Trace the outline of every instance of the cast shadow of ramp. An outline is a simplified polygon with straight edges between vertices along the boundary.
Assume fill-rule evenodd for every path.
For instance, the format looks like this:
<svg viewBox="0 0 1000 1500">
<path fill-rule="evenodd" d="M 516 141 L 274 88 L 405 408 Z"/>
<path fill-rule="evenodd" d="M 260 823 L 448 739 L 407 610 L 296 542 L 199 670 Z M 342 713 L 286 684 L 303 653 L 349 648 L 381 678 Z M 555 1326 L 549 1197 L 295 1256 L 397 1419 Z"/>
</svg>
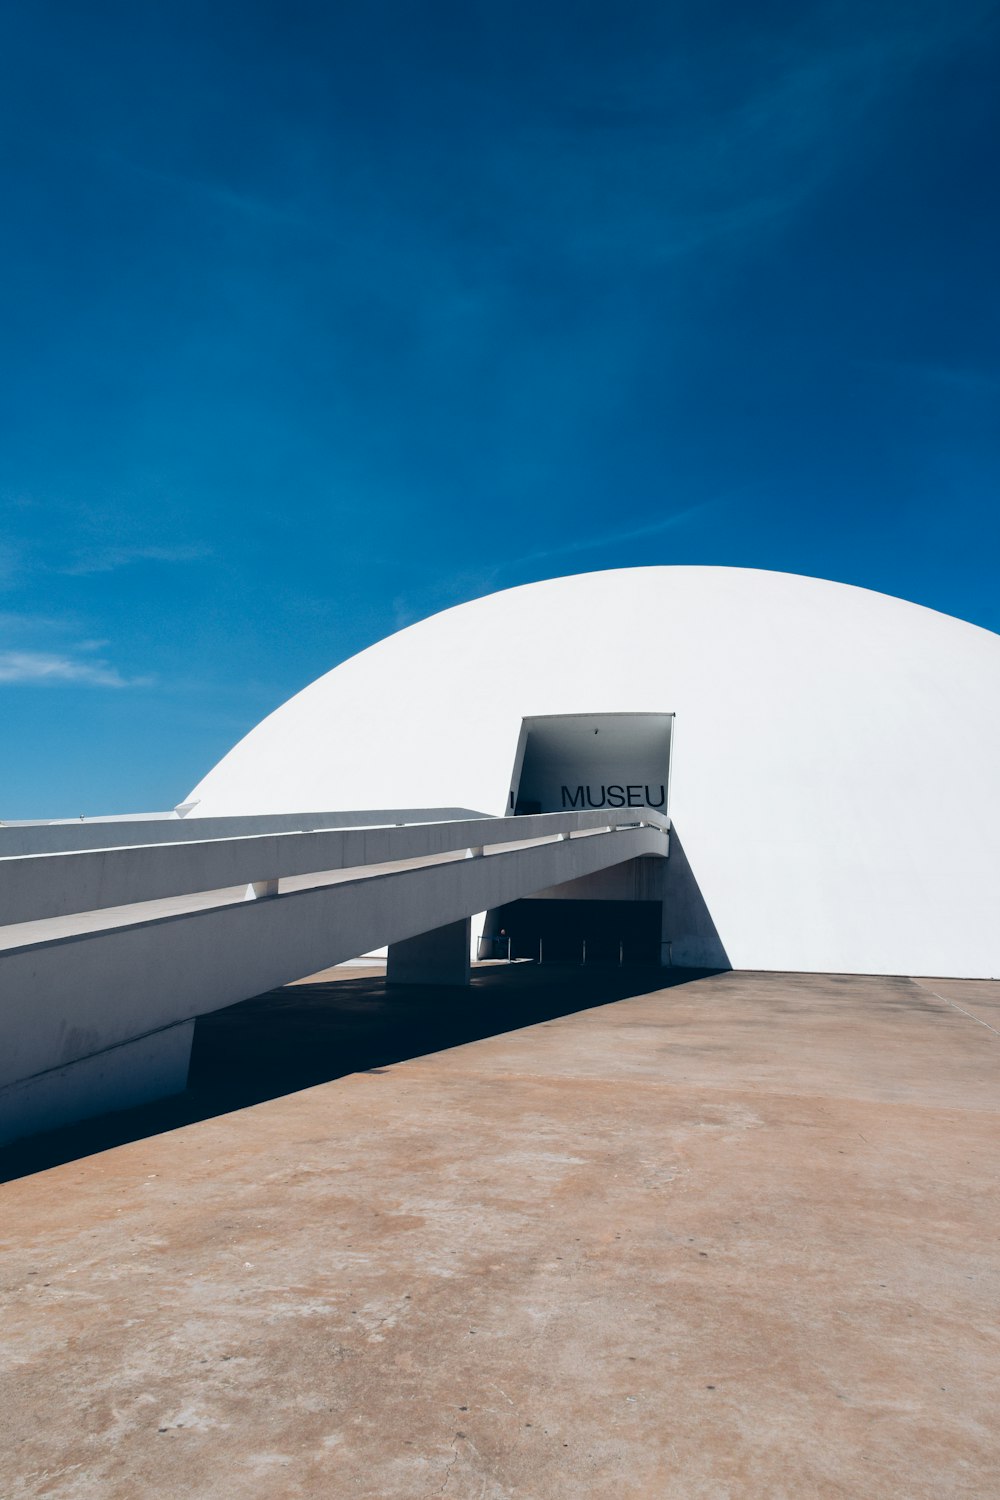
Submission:
<svg viewBox="0 0 1000 1500">
<path fill-rule="evenodd" d="M 665 863 L 664 886 L 664 939 L 669 945 L 670 964 L 677 967 L 718 971 L 731 969 L 732 965 L 688 858 L 676 826 L 672 823 L 670 834 L 670 854 Z"/>
<path fill-rule="evenodd" d="M 516 964 L 476 967 L 470 988 L 388 985 L 383 974 L 337 971 L 277 989 L 197 1019 L 188 1087 L 183 1094 L 32 1137 L 0 1148 L 0 1182 L 333 1080 L 355 1071 L 378 1071 L 393 1064 L 629 998 L 690 983 L 703 975 L 678 968 Z"/>
</svg>

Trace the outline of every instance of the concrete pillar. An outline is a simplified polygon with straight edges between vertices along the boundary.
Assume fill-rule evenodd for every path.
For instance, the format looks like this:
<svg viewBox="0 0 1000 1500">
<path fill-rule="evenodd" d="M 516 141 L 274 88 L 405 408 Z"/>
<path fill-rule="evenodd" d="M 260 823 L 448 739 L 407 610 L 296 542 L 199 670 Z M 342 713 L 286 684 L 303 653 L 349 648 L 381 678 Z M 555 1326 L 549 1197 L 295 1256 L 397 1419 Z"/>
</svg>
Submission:
<svg viewBox="0 0 1000 1500">
<path fill-rule="evenodd" d="M 266 880 L 253 882 L 247 886 L 244 897 L 245 900 L 261 899 L 279 894 L 279 879 L 268 879 Z"/>
<path fill-rule="evenodd" d="M 460 986 L 470 983 L 470 960 L 471 918 L 466 918 L 388 946 L 387 981 L 391 984 L 412 984 Z"/>
</svg>

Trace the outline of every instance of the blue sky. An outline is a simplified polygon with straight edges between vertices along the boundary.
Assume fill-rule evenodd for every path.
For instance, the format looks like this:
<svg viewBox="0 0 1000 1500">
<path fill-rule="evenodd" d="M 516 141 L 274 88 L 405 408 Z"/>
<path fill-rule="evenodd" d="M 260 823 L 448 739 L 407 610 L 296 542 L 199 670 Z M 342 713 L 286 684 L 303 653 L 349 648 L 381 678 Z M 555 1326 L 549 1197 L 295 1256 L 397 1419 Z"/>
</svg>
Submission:
<svg viewBox="0 0 1000 1500">
<path fill-rule="evenodd" d="M 9 3 L 0 15 L 0 329 L 0 818 L 168 808 L 263 714 L 347 655 L 430 612 L 502 587 L 568 572 L 647 563 L 721 563 L 793 570 L 876 587 L 1000 630 L 1000 333 L 997 145 L 1000 140 L 1000 14 L 980 0 L 813 3 L 520 3 L 293 3 Z"/>
</svg>

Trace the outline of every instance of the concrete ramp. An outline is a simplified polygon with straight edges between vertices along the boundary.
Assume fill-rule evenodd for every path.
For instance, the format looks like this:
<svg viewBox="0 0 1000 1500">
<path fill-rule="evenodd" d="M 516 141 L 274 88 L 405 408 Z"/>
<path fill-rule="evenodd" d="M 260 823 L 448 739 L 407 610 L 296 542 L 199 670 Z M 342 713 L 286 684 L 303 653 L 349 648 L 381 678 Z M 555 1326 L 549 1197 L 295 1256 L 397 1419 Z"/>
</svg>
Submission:
<svg viewBox="0 0 1000 1500">
<path fill-rule="evenodd" d="M 272 818 L 122 820 L 0 829 L 0 1141 L 166 1095 L 184 1088 L 195 1017 L 388 944 L 391 980 L 461 983 L 468 975 L 469 921 L 474 914 L 640 856 L 668 855 L 668 820 L 647 809 L 625 811 L 622 822 L 610 821 L 607 810 L 496 819 L 453 808 L 336 814 Z"/>
</svg>

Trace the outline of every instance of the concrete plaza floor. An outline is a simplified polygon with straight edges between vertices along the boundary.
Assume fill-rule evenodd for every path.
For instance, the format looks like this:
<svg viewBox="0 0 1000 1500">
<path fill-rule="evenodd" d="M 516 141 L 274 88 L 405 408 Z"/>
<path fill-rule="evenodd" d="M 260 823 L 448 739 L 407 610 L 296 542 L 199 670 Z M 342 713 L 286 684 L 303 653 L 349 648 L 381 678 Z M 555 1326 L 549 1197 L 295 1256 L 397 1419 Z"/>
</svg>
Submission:
<svg viewBox="0 0 1000 1500">
<path fill-rule="evenodd" d="M 447 1496 L 449 1500 L 686 1500 L 991 1497 L 1000 1495 L 997 1142 L 1000 983 L 728 973 L 654 989 L 609 972 L 484 970 L 461 1000 L 417 991 L 387 996 L 381 980 L 363 976 L 296 987 L 225 1014 L 203 1030 L 200 1077 L 227 1059 L 236 1073 L 295 1033 L 329 1068 L 331 1046 L 369 1070 L 147 1136 L 0 1186 L 3 1399 L 0 1403 L 0 1496 L 95 1500 Z M 480 1031 L 506 1023 L 518 1028 L 398 1062 L 415 1043 L 455 1040 L 434 1018 L 443 1010 Z"/>
</svg>

